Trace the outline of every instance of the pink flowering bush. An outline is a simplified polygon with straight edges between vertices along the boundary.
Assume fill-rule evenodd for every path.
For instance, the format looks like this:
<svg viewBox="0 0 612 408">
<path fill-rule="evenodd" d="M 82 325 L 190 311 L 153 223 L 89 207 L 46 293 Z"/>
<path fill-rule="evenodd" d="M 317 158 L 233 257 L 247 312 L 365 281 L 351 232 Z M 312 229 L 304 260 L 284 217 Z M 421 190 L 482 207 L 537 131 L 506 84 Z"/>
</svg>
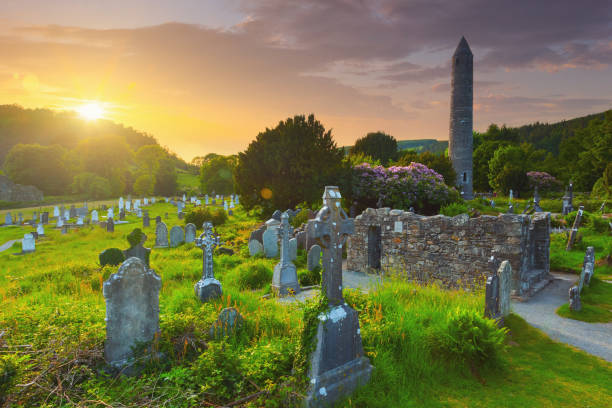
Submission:
<svg viewBox="0 0 612 408">
<path fill-rule="evenodd" d="M 436 214 L 441 206 L 446 205 L 459 200 L 459 194 L 455 188 L 448 187 L 440 174 L 420 163 L 411 162 L 409 166 L 394 166 L 387 168 L 380 166 L 372 166 L 366 163 L 359 164 L 353 168 L 353 177 L 352 190 L 353 198 L 361 209 L 369 207 L 375 208 L 380 197 L 384 207 L 408 210 L 411 206 L 421 214 Z"/>
<path fill-rule="evenodd" d="M 561 182 L 559 181 L 553 176 L 546 172 L 531 171 L 526 173 L 531 188 L 537 186 L 540 191 L 553 191 L 558 190 L 561 186 Z"/>
</svg>

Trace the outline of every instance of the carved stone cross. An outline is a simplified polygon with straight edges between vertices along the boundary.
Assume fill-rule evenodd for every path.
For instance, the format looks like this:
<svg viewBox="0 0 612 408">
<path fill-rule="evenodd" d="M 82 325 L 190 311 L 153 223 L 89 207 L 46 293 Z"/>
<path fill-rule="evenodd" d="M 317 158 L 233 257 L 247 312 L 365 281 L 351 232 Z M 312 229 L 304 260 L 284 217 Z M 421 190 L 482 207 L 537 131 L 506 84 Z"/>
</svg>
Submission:
<svg viewBox="0 0 612 408">
<path fill-rule="evenodd" d="M 204 232 L 196 239 L 195 244 L 203 250 L 203 279 L 210 278 L 214 278 L 213 267 L 213 252 L 216 247 L 221 245 L 219 236 L 213 233 L 213 225 L 209 222 L 205 222 L 203 225 Z"/>
<path fill-rule="evenodd" d="M 308 232 L 311 238 L 314 238 L 321 247 L 323 252 L 322 261 L 323 269 L 323 273 L 321 282 L 323 291 L 328 299 L 330 305 L 338 305 L 344 303 L 342 292 L 342 249 L 349 235 L 354 234 L 354 220 L 349 218 L 341 206 L 341 195 L 337 186 L 326 186 L 323 196 L 323 206 L 314 220 L 310 220 L 308 224 Z"/>
</svg>

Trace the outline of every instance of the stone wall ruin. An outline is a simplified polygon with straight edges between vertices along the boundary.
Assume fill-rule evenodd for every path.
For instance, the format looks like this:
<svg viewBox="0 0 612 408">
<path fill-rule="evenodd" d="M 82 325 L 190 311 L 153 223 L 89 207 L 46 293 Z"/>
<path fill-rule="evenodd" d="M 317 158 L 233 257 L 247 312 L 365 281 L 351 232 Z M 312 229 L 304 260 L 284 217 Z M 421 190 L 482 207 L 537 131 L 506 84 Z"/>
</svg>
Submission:
<svg viewBox="0 0 612 408">
<path fill-rule="evenodd" d="M 442 215 L 423 216 L 408 212 L 386 208 L 376 209 L 369 208 L 355 218 L 355 234 L 350 237 L 347 247 L 347 269 L 362 272 L 383 270 L 423 283 L 435 281 L 447 287 L 483 287 L 487 276 L 497 269 L 502 261 L 508 260 L 512 267 L 512 296 L 528 298 L 539 285 L 549 280 L 550 213 L 536 213 L 532 215 L 508 214 L 471 218 L 466 214 L 450 217 Z"/>
</svg>

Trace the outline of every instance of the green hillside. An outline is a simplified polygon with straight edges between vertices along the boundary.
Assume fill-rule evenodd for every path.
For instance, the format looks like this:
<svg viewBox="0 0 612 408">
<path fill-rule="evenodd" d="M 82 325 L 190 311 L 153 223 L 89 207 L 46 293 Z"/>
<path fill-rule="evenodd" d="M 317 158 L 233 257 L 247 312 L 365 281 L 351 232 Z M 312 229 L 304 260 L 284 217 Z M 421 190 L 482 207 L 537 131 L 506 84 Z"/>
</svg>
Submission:
<svg viewBox="0 0 612 408">
<path fill-rule="evenodd" d="M 421 153 L 427 151 L 435 153 L 441 153 L 445 151 L 448 146 L 448 141 L 444 140 L 428 139 L 418 139 L 414 140 L 397 140 L 398 150 L 413 150 L 416 152 Z M 344 150 L 347 155 L 352 146 L 343 146 L 342 148 Z"/>
</svg>

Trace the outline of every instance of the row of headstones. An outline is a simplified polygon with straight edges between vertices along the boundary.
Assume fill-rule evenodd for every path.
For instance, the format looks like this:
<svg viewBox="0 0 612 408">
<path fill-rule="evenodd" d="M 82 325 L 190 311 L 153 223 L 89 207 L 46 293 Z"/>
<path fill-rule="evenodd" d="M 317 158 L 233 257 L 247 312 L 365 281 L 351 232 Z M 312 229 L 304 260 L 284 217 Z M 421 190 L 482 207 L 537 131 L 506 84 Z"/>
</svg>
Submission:
<svg viewBox="0 0 612 408">
<path fill-rule="evenodd" d="M 358 313 L 345 302 L 342 293 L 342 248 L 350 234 L 354 233 L 354 220 L 347 217 L 340 205 L 341 196 L 337 187 L 327 186 L 323 196 L 324 207 L 318 212 L 317 217 L 308 223 L 308 233 L 324 249 L 322 288 L 329 305 L 318 316 L 314 350 L 309 358 L 309 387 L 305 401 L 307 406 L 331 405 L 340 398 L 353 392 L 355 388 L 368 382 L 372 369 L 368 358 L 364 356 L 359 326 Z M 106 305 L 107 338 L 105 344 L 105 359 L 113 366 L 120 368 L 130 365 L 133 347 L 136 343 L 152 341 L 159 332 L 159 295 L 162 280 L 138 258 L 129 258 L 104 284 L 103 289 Z M 220 294 L 221 288 L 214 283 L 212 251 L 219 243 L 219 237 L 212 234 L 212 224 L 206 223 L 204 233 L 195 241 L 203 250 L 203 277 L 195 286 L 196 295 L 204 301 L 202 288 L 208 288 L 215 296 Z M 240 324 L 241 320 L 237 311 L 225 309 L 211 329 L 211 336 L 218 329 Z M 287 213 L 281 216 L 281 267 L 289 258 L 288 237 L 290 233 Z"/>
<path fill-rule="evenodd" d="M 594 273 L 595 255 L 594 247 L 588 247 L 586 251 L 580 276 L 578 283 L 569 289 L 569 308 L 574 311 L 580 311 L 582 308 L 580 297 L 580 295 L 584 286 L 589 287 L 591 279 Z"/>
<path fill-rule="evenodd" d="M 140 198 L 133 201 L 129 196 L 127 200 L 122 199 L 124 197 L 120 197 L 118 201 L 118 206 L 119 210 L 136 211 L 141 205 Z M 146 206 L 150 204 L 155 204 L 156 200 L 154 196 L 151 198 L 143 198 L 142 203 L 143 206 Z"/>
<path fill-rule="evenodd" d="M 159 248 L 176 247 L 182 243 L 191 243 L 196 241 L 196 226 L 190 222 L 185 226 L 185 230 L 180 226 L 175 225 L 171 228 L 169 234 L 167 226 L 158 216 L 155 233 L 156 233 L 155 248 Z"/>
</svg>

